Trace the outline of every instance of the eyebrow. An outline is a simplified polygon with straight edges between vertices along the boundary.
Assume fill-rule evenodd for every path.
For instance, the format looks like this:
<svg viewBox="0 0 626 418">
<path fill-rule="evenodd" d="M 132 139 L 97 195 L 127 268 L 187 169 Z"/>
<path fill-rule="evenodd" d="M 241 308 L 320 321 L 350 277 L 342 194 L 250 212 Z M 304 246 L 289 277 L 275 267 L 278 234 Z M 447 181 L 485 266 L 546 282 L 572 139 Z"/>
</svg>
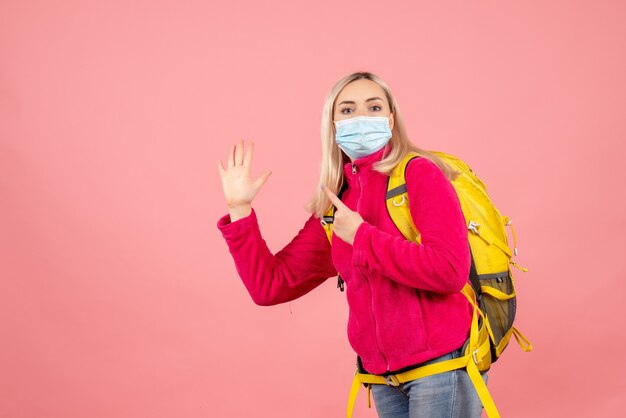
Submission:
<svg viewBox="0 0 626 418">
<path fill-rule="evenodd" d="M 368 102 L 374 100 L 383 100 L 379 97 L 372 97 L 366 100 L 366 102 Z M 353 101 L 343 101 L 339 103 L 338 106 L 345 103 L 346 104 L 355 104 L 355 102 Z"/>
</svg>

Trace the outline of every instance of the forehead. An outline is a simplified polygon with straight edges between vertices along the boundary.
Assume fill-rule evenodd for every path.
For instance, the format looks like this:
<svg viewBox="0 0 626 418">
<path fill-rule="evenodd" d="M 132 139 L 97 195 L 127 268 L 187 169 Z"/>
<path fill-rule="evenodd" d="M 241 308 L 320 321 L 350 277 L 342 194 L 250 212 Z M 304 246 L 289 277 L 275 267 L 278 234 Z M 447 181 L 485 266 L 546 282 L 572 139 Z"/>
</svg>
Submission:
<svg viewBox="0 0 626 418">
<path fill-rule="evenodd" d="M 336 103 L 339 103 L 343 100 L 349 100 L 357 102 L 360 101 L 364 101 L 372 97 L 379 97 L 386 101 L 385 91 L 376 82 L 366 79 L 358 79 L 346 85 L 341 91 L 337 97 Z"/>
</svg>

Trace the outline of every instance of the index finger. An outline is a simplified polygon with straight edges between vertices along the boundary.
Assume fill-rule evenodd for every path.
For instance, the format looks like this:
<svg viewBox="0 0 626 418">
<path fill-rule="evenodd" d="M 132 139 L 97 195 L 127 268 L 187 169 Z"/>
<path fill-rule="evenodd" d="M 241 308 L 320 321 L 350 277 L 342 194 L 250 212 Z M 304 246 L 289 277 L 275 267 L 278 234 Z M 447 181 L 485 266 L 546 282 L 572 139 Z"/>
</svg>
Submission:
<svg viewBox="0 0 626 418">
<path fill-rule="evenodd" d="M 346 209 L 347 207 L 327 186 L 323 185 L 322 188 L 331 201 L 337 208 L 342 209 Z"/>
</svg>

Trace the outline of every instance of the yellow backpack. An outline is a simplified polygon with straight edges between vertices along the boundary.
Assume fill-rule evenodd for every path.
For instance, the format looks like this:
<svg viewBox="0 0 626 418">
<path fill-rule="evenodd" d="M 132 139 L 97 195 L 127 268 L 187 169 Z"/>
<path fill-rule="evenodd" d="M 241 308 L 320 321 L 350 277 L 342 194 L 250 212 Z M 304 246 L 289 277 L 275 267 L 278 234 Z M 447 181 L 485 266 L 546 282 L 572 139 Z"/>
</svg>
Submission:
<svg viewBox="0 0 626 418">
<path fill-rule="evenodd" d="M 351 417 L 357 394 L 362 383 L 368 390 L 368 404 L 371 408 L 369 397 L 371 384 L 384 384 L 396 386 L 415 379 L 460 368 L 466 368 L 488 416 L 492 418 L 500 416 L 479 372 L 488 370 L 493 362 L 497 360 L 513 335 L 524 351 L 532 351 L 531 343 L 513 326 L 516 310 L 516 297 L 512 272 L 509 266 L 513 265 L 523 271 L 528 271 L 511 260 L 517 254 L 516 239 L 511 220 L 500 214 L 488 196 L 485 185 L 465 162 L 451 155 L 440 152 L 432 152 L 461 174 L 451 183 L 457 193 L 467 225 L 472 258 L 470 282 L 461 290 L 474 308 L 469 339 L 462 357 L 422 366 L 396 375 L 384 376 L 361 373 L 358 365 L 348 402 L 347 417 Z M 386 203 L 391 218 L 406 239 L 420 243 L 420 234 L 413 222 L 410 214 L 405 175 L 406 166 L 414 158 L 420 158 L 419 154 L 410 152 L 393 170 L 388 180 Z M 332 226 L 335 208 L 331 207 L 321 221 L 329 239 L 332 243 Z M 507 242 L 506 226 L 510 226 L 515 245 L 512 252 Z M 338 275 L 338 286 L 343 291 L 343 281 Z"/>
</svg>

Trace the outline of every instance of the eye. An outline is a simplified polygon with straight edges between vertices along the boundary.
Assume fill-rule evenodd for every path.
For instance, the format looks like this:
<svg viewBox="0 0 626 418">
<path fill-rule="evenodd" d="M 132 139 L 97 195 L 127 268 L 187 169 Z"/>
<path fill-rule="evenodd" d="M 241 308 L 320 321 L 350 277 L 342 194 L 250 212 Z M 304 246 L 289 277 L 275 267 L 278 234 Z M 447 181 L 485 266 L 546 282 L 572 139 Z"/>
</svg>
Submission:
<svg viewBox="0 0 626 418">
<path fill-rule="evenodd" d="M 350 108 L 344 108 L 339 112 L 343 114 L 351 113 L 352 111 L 352 109 Z M 351 112 L 346 112 L 346 111 L 350 111 Z"/>
<path fill-rule="evenodd" d="M 382 107 L 378 105 L 374 105 L 369 109 L 373 110 L 378 111 L 382 110 Z"/>
</svg>

